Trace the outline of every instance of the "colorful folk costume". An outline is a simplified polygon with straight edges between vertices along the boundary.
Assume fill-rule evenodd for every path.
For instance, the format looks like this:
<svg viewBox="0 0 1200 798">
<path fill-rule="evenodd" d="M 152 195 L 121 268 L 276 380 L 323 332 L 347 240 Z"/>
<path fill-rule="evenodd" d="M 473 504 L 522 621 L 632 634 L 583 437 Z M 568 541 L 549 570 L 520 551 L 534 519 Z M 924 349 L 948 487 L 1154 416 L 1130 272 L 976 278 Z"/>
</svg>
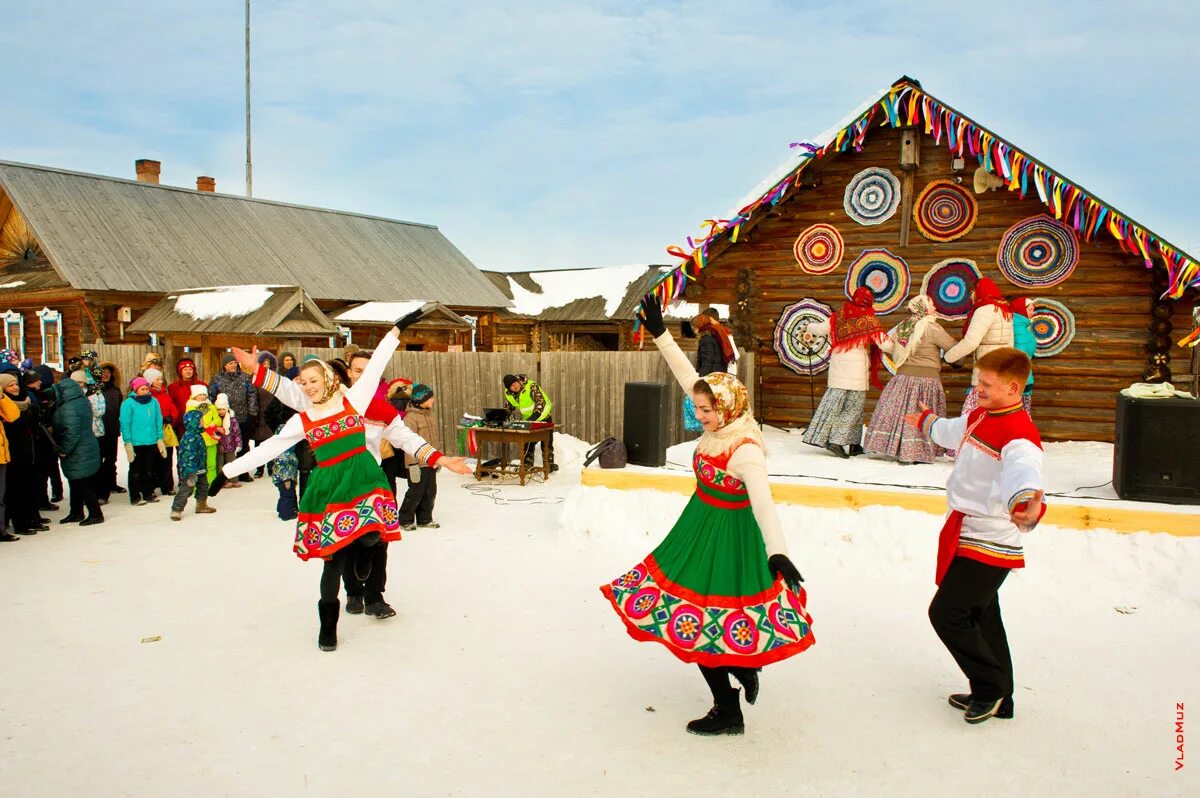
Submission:
<svg viewBox="0 0 1200 798">
<path fill-rule="evenodd" d="M 318 609 L 321 622 L 320 646 L 324 651 L 336 649 L 336 627 L 339 610 L 338 594 L 344 569 L 365 558 L 361 550 L 401 538 L 397 504 L 383 473 L 368 448 L 363 414 L 374 397 L 374 389 L 399 339 L 389 334 L 366 366 L 361 380 L 347 391 L 340 387 L 327 363 L 316 361 L 323 377 L 324 392 L 317 402 L 288 419 L 279 433 L 222 468 L 222 476 L 231 479 L 266 464 L 302 440 L 309 441 L 318 464 L 300 501 L 293 552 L 302 560 L 319 558 L 325 561 Z"/>
<path fill-rule="evenodd" d="M 1015 508 L 1023 508 L 1042 488 L 1042 451 L 1039 431 L 1018 401 L 1000 410 L 974 409 L 969 415 L 943 419 L 928 411 L 921 413 L 918 426 L 941 447 L 958 450 L 958 457 L 945 487 L 950 511 L 939 538 L 935 582 L 939 585 L 928 612 L 935 631 L 969 680 L 970 693 L 951 695 L 950 704 L 965 711 L 964 719 L 975 724 L 993 716 L 1012 718 L 1013 674 L 1011 657 L 997 594 L 1011 569 L 1024 568 L 1022 534 L 1031 530 L 1017 527 L 1009 517 Z"/>
<path fill-rule="evenodd" d="M 634 640 L 659 642 L 683 662 L 698 664 L 713 694 L 714 706 L 707 717 L 688 723 L 688 732 L 700 734 L 741 734 L 744 728 L 738 692 L 728 681 L 732 674 L 745 689 L 748 703 L 754 704 L 758 691 L 758 669 L 797 654 L 812 646 L 814 638 L 799 573 L 787 558 L 780 522 L 770 493 L 763 442 L 749 408 L 747 390 L 736 378 L 721 370 L 699 380 L 710 388 L 721 427 L 699 437 L 693 464 L 697 481 L 696 492 L 667 536 L 652 553 L 602 589 Z M 690 394 L 699 381 L 694 369 L 668 332 L 660 332 L 654 339 L 683 389 Z"/>
<path fill-rule="evenodd" d="M 848 301 L 826 321 L 805 327 L 803 333 L 830 337 L 831 352 L 827 388 L 802 439 L 805 443 L 827 449 L 840 457 L 862 454 L 864 404 L 869 387 L 881 388 L 878 373 L 882 358 L 879 346 L 887 337 L 874 312 L 872 291 L 864 286 L 856 289 L 852 299 Z"/>
<path fill-rule="evenodd" d="M 946 412 L 946 397 L 940 378 L 941 354 L 957 342 L 937 323 L 933 302 L 929 297 L 918 295 L 909 301 L 908 306 L 911 315 L 890 332 L 879 347 L 890 355 L 896 371 L 879 396 L 864 439 L 865 453 L 891 457 L 903 463 L 931 463 L 944 451 L 924 435 L 905 424 L 904 416 L 919 410 L 922 403 L 942 417 Z"/>
<path fill-rule="evenodd" d="M 985 277 L 978 281 L 974 290 L 974 304 L 963 326 L 963 338 L 943 355 L 946 363 L 954 363 L 973 353 L 976 361 L 987 353 L 1000 348 L 1014 346 L 1014 333 L 1012 311 L 1008 303 L 1002 296 L 995 282 Z M 972 389 L 965 398 L 962 409 L 963 417 L 969 415 L 978 405 L 978 400 L 973 389 L 978 380 L 978 369 L 973 369 L 971 380 Z"/>
</svg>

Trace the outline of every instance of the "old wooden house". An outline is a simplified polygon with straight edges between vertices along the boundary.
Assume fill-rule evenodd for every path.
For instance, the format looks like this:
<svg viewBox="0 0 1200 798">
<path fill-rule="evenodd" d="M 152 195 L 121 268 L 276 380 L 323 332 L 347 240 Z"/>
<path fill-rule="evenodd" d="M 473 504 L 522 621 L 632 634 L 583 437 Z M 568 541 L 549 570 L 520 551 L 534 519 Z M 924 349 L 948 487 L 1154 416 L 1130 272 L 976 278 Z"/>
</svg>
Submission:
<svg viewBox="0 0 1200 798">
<path fill-rule="evenodd" d="M 880 96 L 876 95 L 823 137 L 795 147 L 793 157 L 764 181 L 725 219 L 713 219 L 682 266 L 667 275 L 656 289 L 663 304 L 679 297 L 732 305 L 734 331 L 740 341 L 756 340 L 762 386 L 761 412 L 767 423 L 788 427 L 807 424 L 824 388 L 822 353 L 805 351 L 796 336 L 798 324 L 840 307 L 856 286 L 871 287 L 885 330 L 906 318 L 905 300 L 921 291 L 935 298 L 946 330 L 960 338 L 972 286 L 980 276 L 991 277 L 1008 296 L 1036 299 L 1033 327 L 1038 340 L 1032 413 L 1046 438 L 1113 440 L 1116 392 L 1135 382 L 1171 379 L 1171 330 L 1187 330 L 1200 276 L 1195 259 L 1029 154 L 923 90 L 918 82 L 904 77 Z M 951 411 L 958 409 L 968 387 L 970 368 L 942 372 Z M 868 396 L 868 417 L 878 392 Z"/>
<path fill-rule="evenodd" d="M 61 369 L 69 356 L 96 343 L 146 345 L 159 336 L 210 334 L 204 345 L 221 348 L 246 339 L 224 322 L 221 330 L 172 330 L 141 321 L 144 314 L 174 292 L 237 286 L 298 287 L 317 310 L 331 316 L 364 302 L 437 301 L 459 313 L 491 313 L 509 302 L 435 226 L 217 193 L 211 178 L 199 178 L 196 189 L 158 185 L 159 163 L 139 160 L 136 181 L 0 161 L 0 310 L 5 316 L 5 344 L 26 356 Z M 328 338 L 297 335 L 292 342 L 328 346 Z M 405 343 L 421 346 L 420 330 L 412 330 Z M 427 327 L 437 334 L 429 343 L 445 345 L 443 332 Z M 171 320 L 166 306 L 158 320 Z"/>
</svg>

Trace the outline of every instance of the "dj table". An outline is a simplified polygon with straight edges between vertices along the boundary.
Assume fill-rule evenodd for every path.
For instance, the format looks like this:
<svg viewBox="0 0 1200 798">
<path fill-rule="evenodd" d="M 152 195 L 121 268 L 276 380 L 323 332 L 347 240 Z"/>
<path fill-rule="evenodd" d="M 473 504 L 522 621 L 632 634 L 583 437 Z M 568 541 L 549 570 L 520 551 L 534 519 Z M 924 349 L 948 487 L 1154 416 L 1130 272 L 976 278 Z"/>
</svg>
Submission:
<svg viewBox="0 0 1200 798">
<path fill-rule="evenodd" d="M 543 481 L 549 478 L 551 472 L 549 463 L 545 461 L 545 447 L 549 444 L 551 436 L 557 425 L 534 429 L 516 429 L 481 426 L 472 428 L 478 447 L 475 475 L 477 480 L 481 480 L 485 477 L 500 478 L 507 477 L 519 477 L 521 485 L 525 485 L 528 477 L 540 471 L 543 476 Z M 540 468 L 526 469 L 524 451 L 527 444 L 542 443 L 543 464 Z M 485 466 L 485 445 L 490 443 L 501 445 L 501 452 L 498 465 Z M 512 466 L 507 455 L 508 444 L 518 444 L 517 458 L 519 463 L 516 467 Z"/>
</svg>

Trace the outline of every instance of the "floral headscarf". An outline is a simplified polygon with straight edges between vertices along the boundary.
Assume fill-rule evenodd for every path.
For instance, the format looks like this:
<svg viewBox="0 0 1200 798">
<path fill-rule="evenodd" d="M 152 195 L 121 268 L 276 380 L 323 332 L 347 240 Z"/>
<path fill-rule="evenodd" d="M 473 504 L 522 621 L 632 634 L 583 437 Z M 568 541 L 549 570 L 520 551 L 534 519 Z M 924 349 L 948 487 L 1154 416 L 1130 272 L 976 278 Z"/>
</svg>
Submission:
<svg viewBox="0 0 1200 798">
<path fill-rule="evenodd" d="M 715 409 L 720 425 L 718 431 L 705 431 L 697 442 L 697 453 L 708 456 L 728 455 L 744 442 L 749 441 L 766 450 L 765 444 L 751 411 L 748 390 L 737 378 L 726 372 L 714 372 L 699 379 L 713 392 Z"/>
<path fill-rule="evenodd" d="M 699 379 L 709 386 L 715 398 L 715 409 L 721 428 L 749 413 L 749 398 L 747 389 L 737 378 L 727 372 L 714 372 Z"/>
</svg>

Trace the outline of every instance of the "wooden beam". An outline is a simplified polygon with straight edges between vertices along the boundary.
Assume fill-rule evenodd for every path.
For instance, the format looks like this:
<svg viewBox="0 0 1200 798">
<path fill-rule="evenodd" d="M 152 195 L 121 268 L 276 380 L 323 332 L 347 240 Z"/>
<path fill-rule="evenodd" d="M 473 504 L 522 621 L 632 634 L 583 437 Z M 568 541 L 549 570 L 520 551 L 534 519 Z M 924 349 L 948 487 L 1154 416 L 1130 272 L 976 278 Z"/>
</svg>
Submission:
<svg viewBox="0 0 1200 798">
<path fill-rule="evenodd" d="M 906 127 L 901 130 L 900 168 L 903 172 L 899 246 L 903 248 L 909 245 L 913 209 L 915 184 L 915 173 L 919 167 L 920 133 L 916 127 Z"/>
<path fill-rule="evenodd" d="M 1083 531 L 1106 529 L 1121 533 L 1160 532 L 1182 537 L 1200 536 L 1200 511 L 1172 512 L 1060 503 L 1059 499 L 1051 498 L 1043 523 Z M 946 500 L 944 494 L 930 492 L 870 490 L 848 485 L 838 486 L 818 486 L 772 482 L 771 489 L 776 502 L 826 508 L 858 510 L 871 505 L 891 506 L 928 513 L 940 517 L 946 514 Z M 580 476 L 582 486 L 600 486 L 618 490 L 648 489 L 691 496 L 695 489 L 695 478 L 689 475 L 639 471 L 585 469 Z"/>
</svg>

